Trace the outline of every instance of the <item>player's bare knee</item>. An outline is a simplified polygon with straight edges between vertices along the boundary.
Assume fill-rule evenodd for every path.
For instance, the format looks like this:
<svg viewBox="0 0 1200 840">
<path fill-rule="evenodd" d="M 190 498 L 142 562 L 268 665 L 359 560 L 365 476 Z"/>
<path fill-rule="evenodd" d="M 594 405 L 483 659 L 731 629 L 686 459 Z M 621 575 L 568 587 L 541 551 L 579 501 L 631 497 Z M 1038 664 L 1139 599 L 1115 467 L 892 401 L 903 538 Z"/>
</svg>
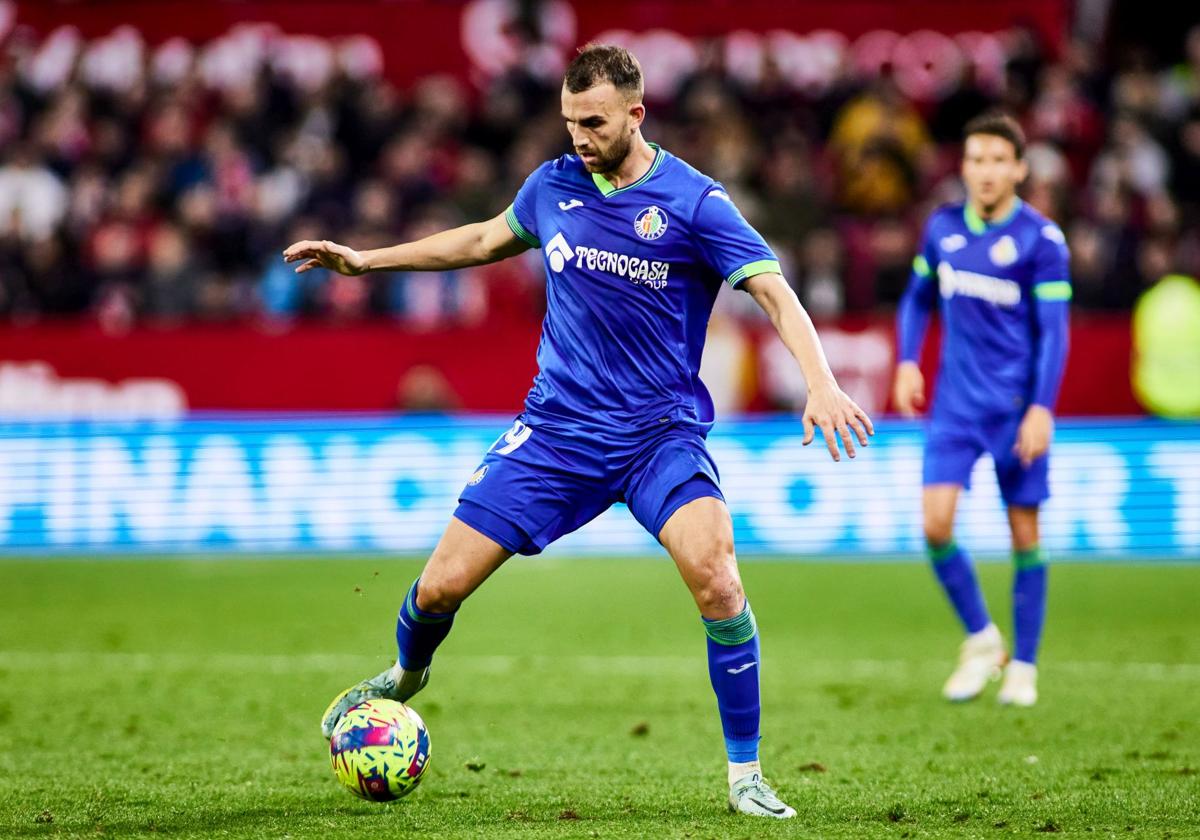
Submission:
<svg viewBox="0 0 1200 840">
<path fill-rule="evenodd" d="M 723 579 L 715 580 L 709 585 L 702 587 L 694 592 L 699 610 L 706 618 L 719 619 L 731 618 L 741 612 L 745 602 L 745 596 L 740 582 L 735 579 Z"/>
<path fill-rule="evenodd" d="M 926 515 L 924 522 L 924 533 L 927 543 L 937 547 L 948 545 L 953 539 L 953 519 L 944 517 Z"/>
<path fill-rule="evenodd" d="M 424 611 L 437 613 L 450 612 L 458 608 L 465 596 L 465 589 L 462 581 L 456 580 L 454 575 L 427 574 L 428 572 L 421 577 L 417 593 L 417 606 Z"/>
<path fill-rule="evenodd" d="M 700 569 L 693 582 L 693 589 L 697 606 L 706 617 L 719 619 L 731 617 L 740 613 L 745 601 L 745 594 L 739 577 L 737 573 L 732 551 L 725 554 L 715 556 Z"/>
</svg>

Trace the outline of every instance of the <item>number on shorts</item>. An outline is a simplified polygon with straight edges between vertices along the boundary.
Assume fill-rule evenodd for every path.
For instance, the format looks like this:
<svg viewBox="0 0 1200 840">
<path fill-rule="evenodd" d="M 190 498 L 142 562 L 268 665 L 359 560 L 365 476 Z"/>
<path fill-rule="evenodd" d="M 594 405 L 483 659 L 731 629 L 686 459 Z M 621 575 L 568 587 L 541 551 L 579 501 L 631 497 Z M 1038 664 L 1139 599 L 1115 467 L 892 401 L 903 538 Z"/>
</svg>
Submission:
<svg viewBox="0 0 1200 840">
<path fill-rule="evenodd" d="M 500 448 L 495 450 L 497 454 L 506 455 L 511 453 L 521 446 L 532 434 L 533 429 L 520 421 L 516 421 L 511 429 L 504 433 L 504 435 L 493 444 L 493 448 L 498 445 L 503 441 L 505 445 Z"/>
</svg>

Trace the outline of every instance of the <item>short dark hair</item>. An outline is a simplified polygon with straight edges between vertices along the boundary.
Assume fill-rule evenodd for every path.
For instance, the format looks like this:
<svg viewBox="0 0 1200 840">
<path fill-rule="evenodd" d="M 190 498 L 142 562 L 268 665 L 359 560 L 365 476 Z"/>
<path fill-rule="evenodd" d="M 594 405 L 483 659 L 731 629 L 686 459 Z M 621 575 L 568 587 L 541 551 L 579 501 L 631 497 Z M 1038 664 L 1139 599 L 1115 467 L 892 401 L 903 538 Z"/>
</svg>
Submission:
<svg viewBox="0 0 1200 840">
<path fill-rule="evenodd" d="M 963 131 L 963 141 L 971 136 L 980 134 L 996 136 L 1009 141 L 1014 147 L 1016 160 L 1023 159 L 1026 141 L 1024 132 L 1018 122 L 1009 114 L 999 111 L 990 111 L 979 115 L 967 122 Z"/>
<path fill-rule="evenodd" d="M 564 84 L 569 93 L 578 93 L 608 82 L 629 99 L 640 100 L 643 94 L 643 78 L 640 65 L 635 56 L 623 47 L 614 45 L 589 43 L 580 49 L 565 71 Z"/>
</svg>

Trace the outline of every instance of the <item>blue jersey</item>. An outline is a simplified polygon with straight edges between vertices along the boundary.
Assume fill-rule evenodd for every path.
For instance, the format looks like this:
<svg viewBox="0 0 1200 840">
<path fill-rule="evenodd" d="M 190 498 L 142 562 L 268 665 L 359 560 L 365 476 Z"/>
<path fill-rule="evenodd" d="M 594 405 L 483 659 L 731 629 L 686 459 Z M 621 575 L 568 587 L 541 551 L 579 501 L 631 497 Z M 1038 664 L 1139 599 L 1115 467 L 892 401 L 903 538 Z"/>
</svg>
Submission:
<svg viewBox="0 0 1200 840">
<path fill-rule="evenodd" d="M 713 420 L 713 403 L 698 374 L 707 326 L 716 295 L 725 281 L 735 287 L 749 276 L 781 270 L 775 255 L 744 219 L 720 184 L 655 145 L 655 159 L 645 176 L 618 190 L 601 176 L 589 173 L 579 158 L 571 154 L 543 164 L 529 176 L 505 215 L 512 232 L 532 247 L 542 248 L 546 272 L 547 309 L 537 356 L 539 370 L 525 404 L 525 421 L 558 431 L 618 439 L 670 425 L 682 425 L 706 433 Z"/>
<path fill-rule="evenodd" d="M 989 225 L 964 204 L 945 205 L 934 212 L 928 221 L 900 315 L 900 360 L 917 360 L 928 312 L 938 298 L 943 330 L 940 370 L 932 416 L 978 421 L 1024 411 L 1034 401 L 1053 409 L 1065 358 L 1066 301 L 1071 297 L 1068 250 L 1061 228 L 1020 200 L 1008 218 Z"/>
</svg>

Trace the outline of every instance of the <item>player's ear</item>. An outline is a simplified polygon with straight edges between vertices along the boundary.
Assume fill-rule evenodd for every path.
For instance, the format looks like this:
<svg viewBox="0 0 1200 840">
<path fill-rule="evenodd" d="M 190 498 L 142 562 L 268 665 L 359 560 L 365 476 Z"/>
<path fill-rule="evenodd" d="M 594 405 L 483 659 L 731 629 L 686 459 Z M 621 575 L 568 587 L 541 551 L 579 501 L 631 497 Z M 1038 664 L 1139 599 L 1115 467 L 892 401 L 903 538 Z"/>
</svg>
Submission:
<svg viewBox="0 0 1200 840">
<path fill-rule="evenodd" d="M 640 127 L 645 117 L 646 110 L 643 102 L 639 101 L 634 101 L 629 104 L 627 113 L 632 124 L 635 129 Z"/>
<path fill-rule="evenodd" d="M 1029 173 L 1028 162 L 1023 158 L 1017 162 L 1016 177 L 1017 181 L 1015 182 L 1019 185 L 1024 183 L 1028 177 Z"/>
</svg>

